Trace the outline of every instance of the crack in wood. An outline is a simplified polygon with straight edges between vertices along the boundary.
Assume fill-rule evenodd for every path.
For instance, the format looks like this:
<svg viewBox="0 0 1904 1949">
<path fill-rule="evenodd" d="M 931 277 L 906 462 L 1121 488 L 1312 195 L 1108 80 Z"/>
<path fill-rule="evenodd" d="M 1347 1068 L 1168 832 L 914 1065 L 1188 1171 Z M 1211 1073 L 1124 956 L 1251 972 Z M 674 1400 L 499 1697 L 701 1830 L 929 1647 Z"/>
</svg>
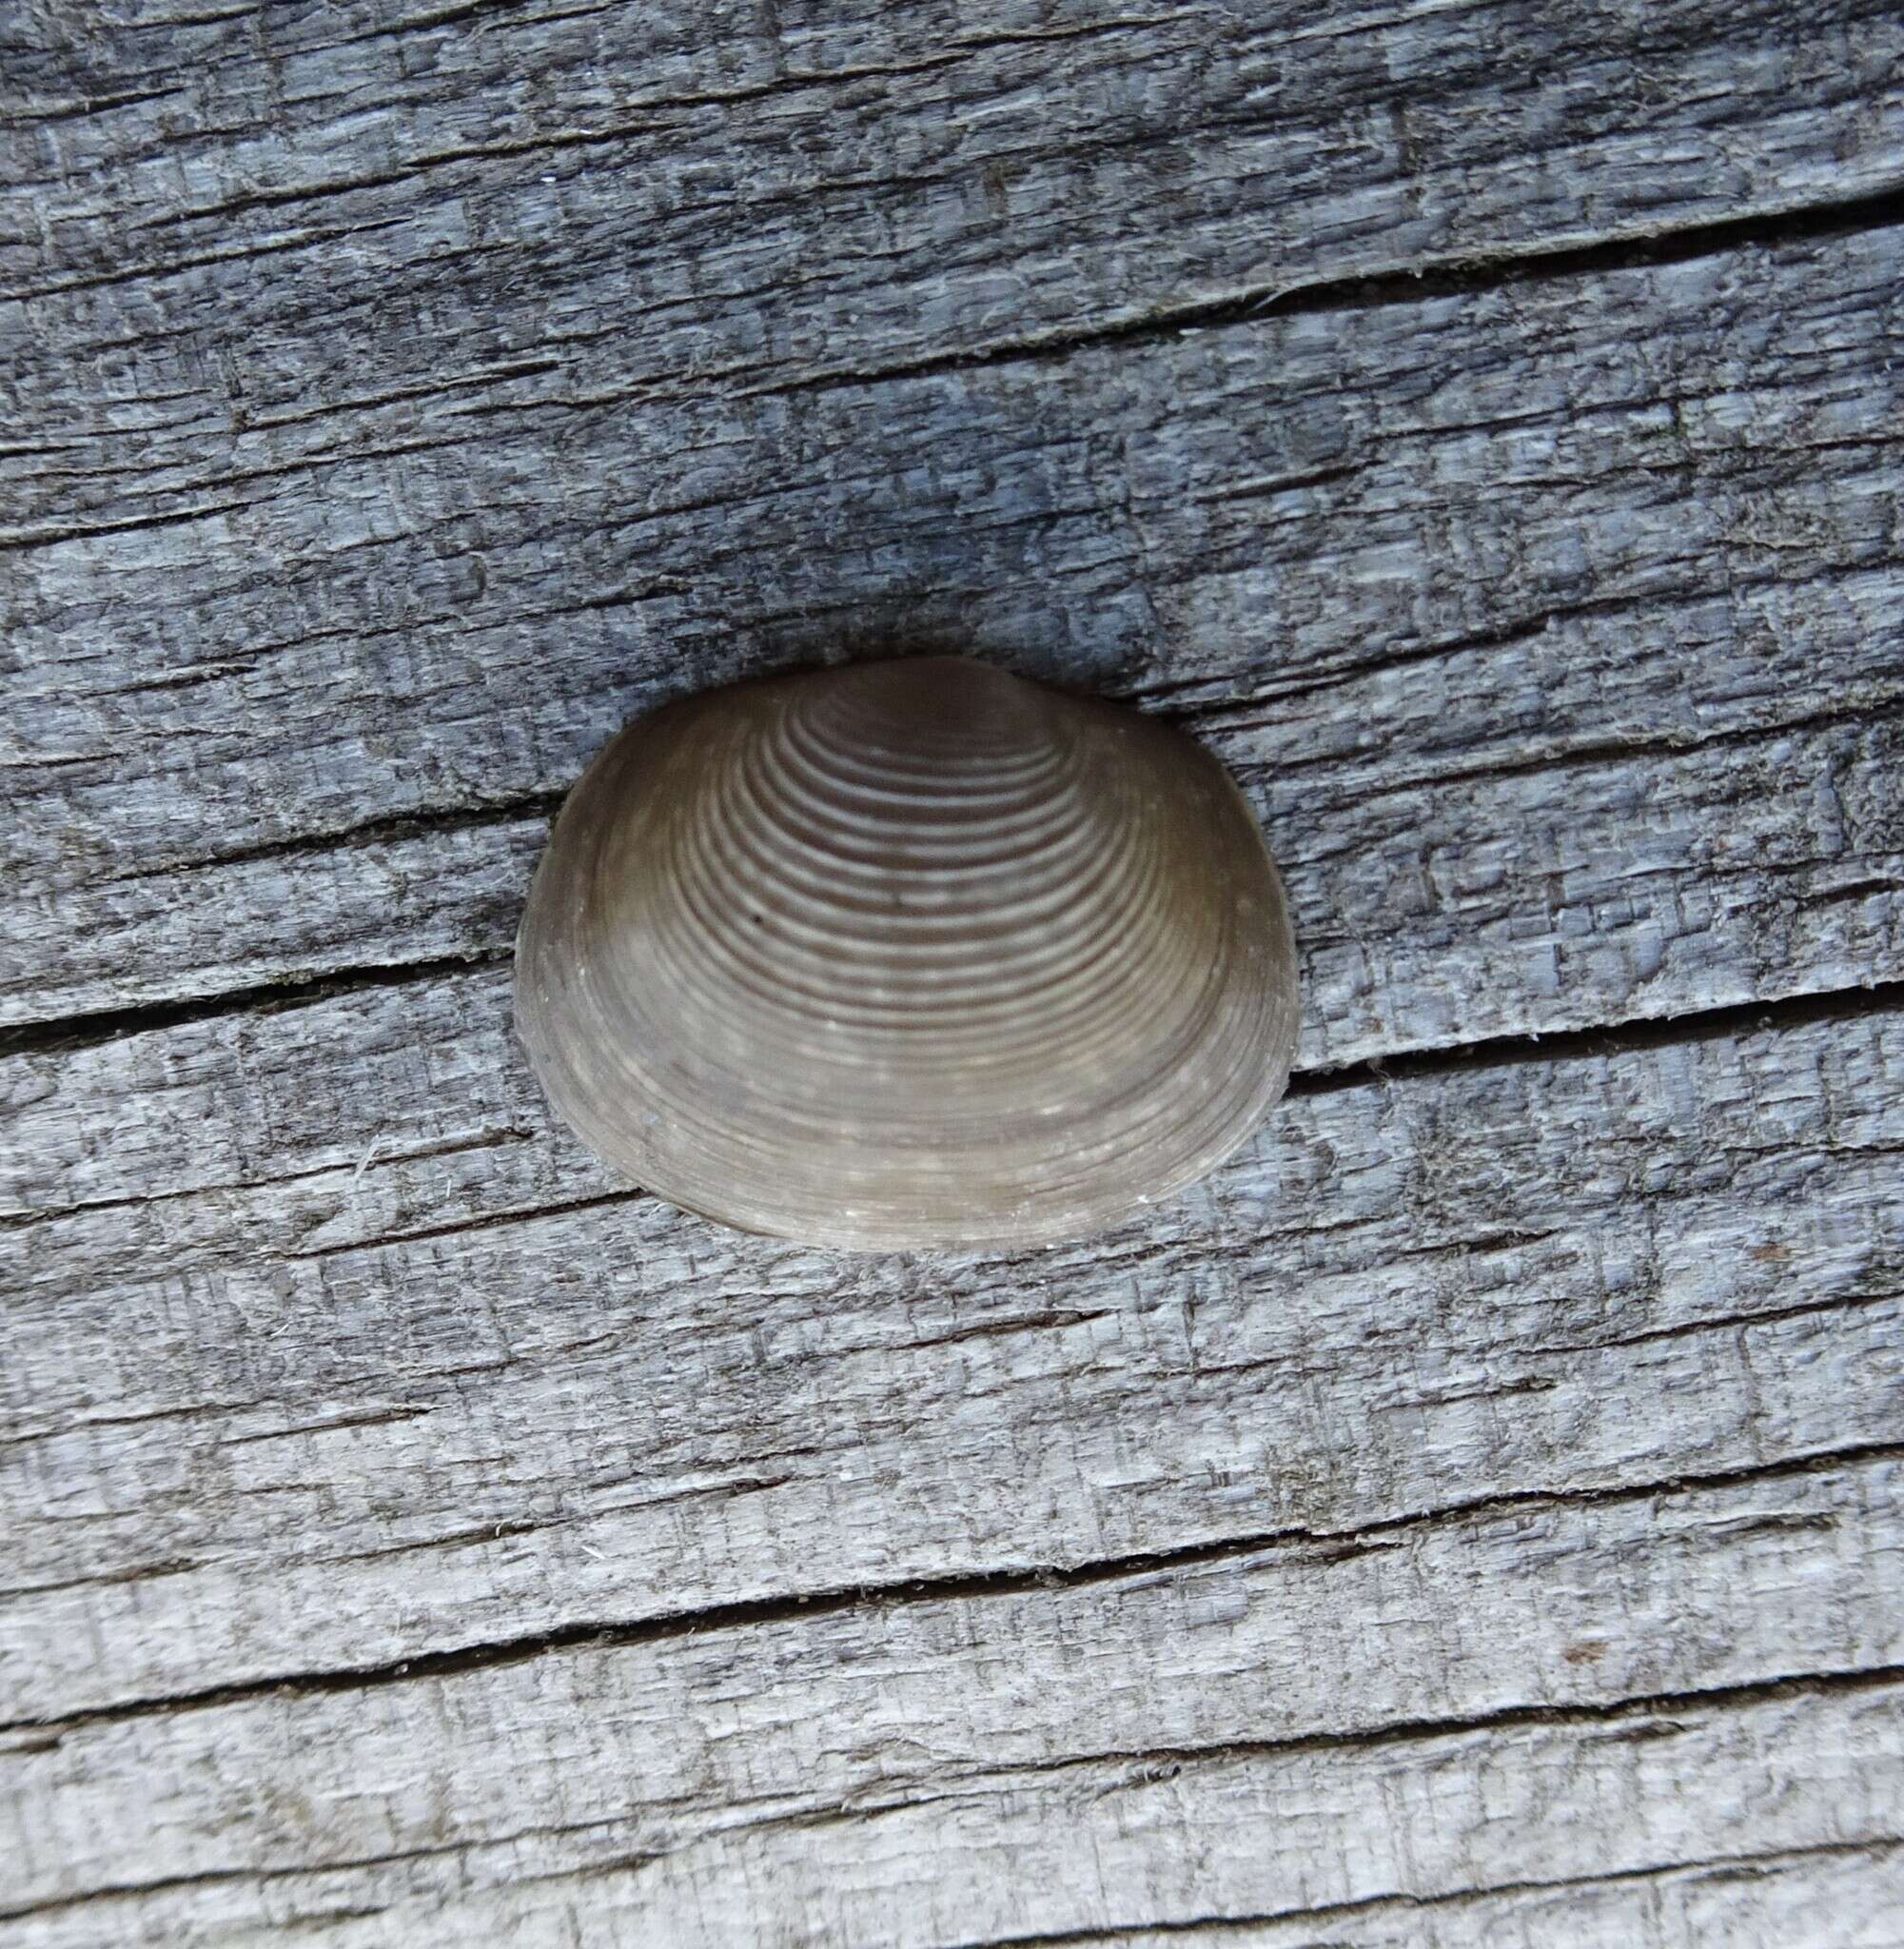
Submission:
<svg viewBox="0 0 1904 1949">
<path fill-rule="evenodd" d="M 1707 1317 L 1624 1335 L 1577 1342 L 1556 1342 L 1527 1349 L 1524 1357 L 1567 1356 L 1687 1338 L 1704 1332 L 1757 1329 L 1792 1320 L 1845 1311 L 1872 1306 L 1894 1305 L 1904 1300 L 1904 1292 L 1889 1291 L 1837 1293 L 1826 1298 L 1718 1317 Z"/>
<path fill-rule="evenodd" d="M 107 536 L 183 525 L 223 515 L 246 512 L 250 503 L 237 500 L 138 516 L 88 526 L 72 526 L 37 529 L 0 529 L 0 553 L 22 552 Z"/>
<path fill-rule="evenodd" d="M 57 1429 L 30 1429 L 0 1437 L 0 1449 L 23 1447 L 97 1429 L 135 1427 L 181 1420 L 191 1421 L 244 1412 L 272 1405 L 262 1397 L 233 1402 L 201 1401 L 147 1412 L 77 1417 Z"/>
<path fill-rule="evenodd" d="M 949 1346 L 975 1340 L 1014 1337 L 1029 1332 L 1056 1331 L 1119 1317 L 1113 1309 L 1050 1309 L 1031 1315 L 1023 1315 L 959 1328 L 913 1339 L 881 1344 L 889 1351 L 915 1350 Z"/>
<path fill-rule="evenodd" d="M 1129 349 L 1191 331 L 1223 331 L 1249 327 L 1267 319 L 1320 313 L 1354 313 L 1553 281 L 1568 281 L 1635 268 L 1686 263 L 1748 247 L 1774 248 L 1904 224 L 1904 185 L 1893 185 L 1858 197 L 1795 204 L 1775 211 L 1580 243 L 1500 252 L 1435 257 L 1337 279 L 1318 278 L 1288 285 L 1254 286 L 1208 299 L 1166 305 L 1083 328 L 1058 329 L 955 353 L 922 355 L 865 368 L 839 366 L 743 389 L 742 396 L 774 396 L 877 385 L 893 379 L 946 375 L 1001 364 L 1069 359 L 1079 352 L 1104 347 Z"/>
<path fill-rule="evenodd" d="M 306 1169 L 246 1179 L 223 1180 L 134 1196 L 93 1199 L 54 1208 L 0 1214 L 0 1233 L 63 1221 L 240 1193 L 344 1176 L 354 1179 L 367 1170 L 384 1171 L 409 1164 L 537 1141 L 538 1132 L 510 1125 L 458 1138 L 387 1151 L 378 1146 L 367 1159 L 336 1162 Z"/>
<path fill-rule="evenodd" d="M 1275 1738 L 1084 1753 L 983 1768 L 956 1769 L 934 1777 L 948 1785 L 925 1796 L 860 1797 L 850 1802 L 771 1818 L 763 1825 L 869 1821 L 911 1812 L 917 1806 L 950 1801 L 989 1799 L 1025 1779 L 1058 1779 L 1119 1767 L 1135 1777 L 1119 1784 L 1148 1784 L 1188 1768 L 1420 1743 L 1532 1726 L 1575 1728 L 1596 1737 L 1640 1742 L 1679 1736 L 1690 1729 L 1675 1713 L 1710 1715 L 1803 1696 L 1840 1697 L 1904 1688 L 1904 1665 L 1893 1664 L 1833 1672 L 1796 1673 L 1703 1688 L 1564 1704 L 1509 1704 L 1476 1715 L 1391 1721 L 1369 1726 Z"/>
<path fill-rule="evenodd" d="M 474 1842 L 456 1842 L 434 1847 L 411 1849 L 333 1862 L 266 1867 L 212 1868 L 144 1882 L 112 1884 L 71 1895 L 49 1898 L 21 1906 L 0 1907 L 0 1922 L 18 1921 L 98 1904 L 147 1899 L 156 1895 L 235 1882 L 263 1883 L 342 1870 L 385 1867 L 409 1861 L 467 1853 Z"/>
<path fill-rule="evenodd" d="M 217 1447 L 226 1447 L 282 1442 L 340 1431 L 408 1422 L 426 1418 L 432 1410 L 427 1406 L 410 1406 L 368 1410 L 325 1421 L 240 1434 L 217 1437 Z"/>
<path fill-rule="evenodd" d="M 1386 1086 L 1418 1077 L 1505 1067 L 1605 1059 L 1648 1050 L 1728 1040 L 1749 1033 L 1893 1014 L 1904 1009 L 1904 980 L 1874 982 L 1862 987 L 1718 1005 L 1711 1008 L 1546 1034 L 1483 1038 L 1462 1044 L 1405 1051 L 1346 1064 L 1299 1071 L 1291 1075 L 1288 1095 L 1305 1098 L 1375 1084 Z"/>
<path fill-rule="evenodd" d="M 1880 692 L 1875 705 L 1868 701 L 1854 708 L 1820 710 L 1766 725 L 1741 726 L 1701 734 L 1677 733 L 1585 740 L 1570 745 L 1561 742 L 1553 750 L 1526 759 L 1471 765 L 1381 781 L 1374 794 L 1363 787 L 1362 797 L 1396 796 L 1508 778 L 1563 774 L 1569 771 L 1622 763 L 1659 755 L 1770 742 L 1806 729 L 1850 728 L 1861 731 L 1904 716 L 1904 693 Z M 1341 762 L 1333 757 L 1301 761 L 1307 764 Z"/>
<path fill-rule="evenodd" d="M 791 1485 L 793 1476 L 738 1476 L 662 1495 L 606 1505 L 583 1514 L 484 1525 L 449 1534 L 424 1537 L 379 1548 L 354 1551 L 320 1560 L 326 1563 L 360 1563 L 410 1555 L 484 1547 L 500 1541 L 582 1526 L 603 1515 L 634 1511 L 648 1512 L 659 1507 L 709 1500 L 725 1501 L 766 1492 Z"/>
<path fill-rule="evenodd" d="M 217 1020 L 249 1012 L 273 1013 L 427 980 L 449 979 L 481 974 L 513 963 L 513 952 L 480 951 L 464 955 L 438 956 L 401 963 L 334 969 L 319 975 L 298 976 L 177 1001 L 152 1002 L 0 1029 L 0 1061 L 19 1056 L 61 1054 L 134 1035 Z"/>
<path fill-rule="evenodd" d="M 965 1602 L 1153 1580 L 1199 1568 L 1295 1550 L 1311 1562 L 1348 1562 L 1403 1536 L 1532 1508 L 1577 1508 L 1661 1501 L 1745 1484 L 1835 1474 L 1904 1460 L 1904 1443 L 1864 1444 L 1722 1470 L 1677 1473 L 1646 1483 L 1582 1488 L 1541 1487 L 1494 1493 L 1373 1521 L 1347 1530 L 1293 1527 L 1073 1565 L 975 1571 L 880 1585 L 861 1585 L 733 1602 L 626 1622 L 593 1620 L 513 1639 L 421 1653 L 387 1664 L 283 1673 L 167 1697 L 134 1700 L 45 1719 L 29 1718 L 0 1723 L 0 1736 L 74 1729 L 156 1716 L 218 1709 L 262 1698 L 353 1692 L 498 1669 L 579 1650 L 624 1649 L 721 1630 L 754 1629 L 871 1608 Z M 1568 1715 L 1611 1716 L 1633 1703 L 1604 1706 L 1513 1708 L 1509 1720 Z M 1748 1696 L 1771 1696 L 1786 1685 L 1827 1682 L 1815 1674 L 1729 1688 Z M 1904 1668 L 1886 1666 L 1830 1679 L 1835 1685 L 1867 1678 L 1904 1679 Z M 1695 1702 L 1725 1697 L 1728 1688 L 1670 1695 L 1651 1703 Z M 1288 1742 L 1301 1747 L 1375 1736 L 1329 1733 Z M 1421 1722 L 1438 1732 L 1487 1723 L 1491 1721 Z M 1412 1721 L 1400 1736 L 1421 1737 Z"/>
<path fill-rule="evenodd" d="M 455 834 L 520 823 L 531 825 L 553 817 L 567 795 L 565 790 L 524 795 L 500 803 L 391 815 L 333 831 L 316 831 L 289 838 L 219 852 L 167 859 L 106 876 L 109 885 L 164 877 L 185 873 L 363 849 L 445 833 Z"/>
<path fill-rule="evenodd" d="M 504 1228 L 556 1214 L 564 1214 L 645 1201 L 649 1194 L 638 1188 L 561 1200 L 541 1202 L 530 1207 L 403 1232 L 387 1232 L 332 1247 L 303 1248 L 284 1251 L 278 1256 L 286 1260 L 326 1260 L 347 1253 L 419 1243 Z"/>
<path fill-rule="evenodd" d="M 1344 1901 L 1244 1913 L 1109 1922 L 1070 1930 L 971 1939 L 953 1949 L 1089 1949 L 1130 1937 L 1192 1936 L 1291 1923 L 1325 1923 L 1360 1916 L 1469 1908 L 1518 1896 L 1539 1896 L 1660 1882 L 1672 1879 L 1771 1872 L 1808 1861 L 1880 1859 L 1904 1849 L 1904 1837 L 1886 1837 L 1870 1841 L 1833 1842 L 1744 1855 L 1715 1855 L 1658 1861 L 1638 1867 L 1550 1879 L 1518 1879 L 1448 1892 L 1416 1893 L 1399 1889 Z M 1318 1941 L 1307 1949 L 1333 1949 Z"/>
<path fill-rule="evenodd" d="M 128 1566 L 117 1570 L 50 1582 L 0 1587 L 0 1603 L 65 1591 L 147 1583 L 156 1579 L 191 1573 L 206 1567 L 206 1560 L 179 1557 Z"/>
<path fill-rule="evenodd" d="M 353 237 L 402 228 L 407 219 L 400 216 L 326 230 L 310 231 L 168 262 L 129 266 L 108 271 L 58 280 L 37 287 L 0 291 L 0 302 L 26 304 L 58 295 L 108 288 L 146 278 L 170 278 L 191 271 L 283 255 L 318 245 L 342 242 Z"/>
</svg>

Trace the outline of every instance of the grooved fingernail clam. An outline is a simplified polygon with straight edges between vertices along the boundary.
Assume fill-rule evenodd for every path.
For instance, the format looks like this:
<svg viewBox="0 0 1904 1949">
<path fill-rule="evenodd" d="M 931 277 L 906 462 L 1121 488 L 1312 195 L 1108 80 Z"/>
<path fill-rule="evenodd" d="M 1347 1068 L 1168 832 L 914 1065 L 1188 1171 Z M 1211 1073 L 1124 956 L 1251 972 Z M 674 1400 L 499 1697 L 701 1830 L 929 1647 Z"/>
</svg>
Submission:
<svg viewBox="0 0 1904 1949">
<path fill-rule="evenodd" d="M 747 683 L 677 703 L 629 726 L 595 760 L 564 806 L 535 878 L 518 946 L 518 1028 L 555 1109 L 598 1153 L 655 1194 L 735 1227 L 815 1244 L 873 1249 L 1030 1244 L 1085 1235 L 1193 1182 L 1242 1143 L 1286 1085 L 1298 1018 L 1294 954 L 1280 880 L 1248 809 L 1217 760 L 1181 733 L 1129 710 L 1056 692 L 970 660 L 935 658 L 861 664 Z"/>
</svg>

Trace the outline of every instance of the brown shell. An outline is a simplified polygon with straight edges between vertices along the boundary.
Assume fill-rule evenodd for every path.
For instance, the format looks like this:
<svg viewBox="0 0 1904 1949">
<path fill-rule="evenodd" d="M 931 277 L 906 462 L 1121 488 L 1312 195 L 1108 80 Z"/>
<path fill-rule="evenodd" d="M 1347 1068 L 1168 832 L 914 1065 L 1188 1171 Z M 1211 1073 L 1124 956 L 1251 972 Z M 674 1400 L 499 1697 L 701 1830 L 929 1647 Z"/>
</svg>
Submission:
<svg viewBox="0 0 1904 1949">
<path fill-rule="evenodd" d="M 930 658 L 815 672 L 708 693 L 629 726 L 597 758 L 566 803 L 536 876 L 518 946 L 518 1028 L 556 1109 L 597 1152 L 652 1192 L 732 1226 L 812 1243 L 864 1248 L 1024 1244 L 1084 1235 L 1190 1184 L 1246 1139 L 1286 1085 L 1298 1016 L 1293 948 L 1279 877 L 1247 808 L 1219 763 L 1182 734 L 1124 708 L 1070 698 L 968 660 Z"/>
</svg>

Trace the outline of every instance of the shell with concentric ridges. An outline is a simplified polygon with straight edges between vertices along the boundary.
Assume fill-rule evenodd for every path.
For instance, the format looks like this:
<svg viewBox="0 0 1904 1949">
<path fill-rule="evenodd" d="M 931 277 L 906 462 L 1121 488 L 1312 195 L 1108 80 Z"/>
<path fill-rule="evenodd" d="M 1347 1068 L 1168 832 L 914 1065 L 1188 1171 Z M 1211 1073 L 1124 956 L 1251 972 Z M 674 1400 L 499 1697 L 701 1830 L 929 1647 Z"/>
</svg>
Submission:
<svg viewBox="0 0 1904 1949">
<path fill-rule="evenodd" d="M 518 1027 L 557 1110 L 599 1153 L 659 1196 L 743 1229 L 823 1244 L 875 1248 L 1040 1242 L 1088 1233 L 1195 1180 L 1246 1138 L 1286 1084 L 1297 1021 L 1294 958 L 1281 885 L 1249 812 L 1216 760 L 1177 732 L 1122 708 L 1076 699 L 962 659 L 857 665 L 743 685 L 670 707 L 617 737 L 570 796 L 535 880 L 518 948 Z"/>
</svg>

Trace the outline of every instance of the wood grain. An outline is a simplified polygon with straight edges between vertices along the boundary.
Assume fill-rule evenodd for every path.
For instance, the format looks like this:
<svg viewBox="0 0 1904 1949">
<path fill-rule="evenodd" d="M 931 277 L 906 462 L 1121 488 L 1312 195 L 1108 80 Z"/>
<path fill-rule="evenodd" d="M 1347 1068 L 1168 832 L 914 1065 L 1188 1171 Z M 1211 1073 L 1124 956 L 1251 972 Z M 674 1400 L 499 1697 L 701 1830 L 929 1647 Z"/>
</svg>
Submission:
<svg viewBox="0 0 1904 1949">
<path fill-rule="evenodd" d="M 164 560 L 167 625 L 205 646 L 174 660 L 130 611 L 104 633 L 73 628 L 125 569 L 125 540 L 32 550 L 15 651 L 34 669 L 13 734 L 23 786 L 3 964 L 7 1014 L 23 1021 L 505 949 L 553 797 L 630 710 L 688 686 L 880 634 L 956 643 L 1181 712 L 1245 777 L 1289 873 L 1299 936 L 1310 955 L 1310 1063 L 1847 984 L 1858 968 L 1899 972 L 1894 737 L 1902 392 L 1895 230 L 1798 247 L 1188 335 L 1163 345 L 780 400 L 485 415 L 480 446 L 419 459 L 406 492 L 484 504 L 509 536 L 481 549 L 481 598 L 436 607 L 422 537 L 339 559 L 307 524 L 356 495 L 336 460 L 274 490 L 269 583 L 251 548 L 193 545 Z M 422 604 L 398 630 L 353 626 L 308 642 L 285 603 L 353 612 L 357 590 Z M 631 468 L 668 510 L 629 522 L 621 502 Z M 590 562 L 561 600 L 551 606 L 550 562 Z"/>
<path fill-rule="evenodd" d="M 126 416 L 165 435 L 212 404 L 234 433 L 401 391 L 431 406 L 481 398 L 559 363 L 581 392 L 721 390 L 993 353 L 1362 275 L 1524 254 L 1834 204 L 1896 187 L 1904 167 L 1903 28 L 1878 0 L 1611 5 L 1526 4 L 1148 9 L 905 0 L 898 6 L 538 6 L 411 14 L 360 0 L 325 8 L 24 14 L 10 46 L 5 286 L 22 328 L 20 384 L 40 423 Z M 64 524 L 108 511 L 111 482 L 53 477 L 34 499 Z"/>
<path fill-rule="evenodd" d="M 23 7 L 0 21 L 0 1943 L 956 1944 L 1020 1942 L 1904 1949 L 1904 24 L 1877 0 L 1229 6 L 504 4 Z M 1256 1142 L 1189 1198 L 1087 1247 L 1039 1254 L 843 1258 L 719 1233 L 612 1179 L 552 1125 L 509 1034 L 509 951 L 530 863 L 580 764 L 636 709 L 760 668 L 909 646 L 966 649 L 1178 718 L 1238 773 L 1286 867 L 1306 1015 L 1295 1091 Z"/>
<path fill-rule="evenodd" d="M 1293 1529 L 1335 1534 L 1477 1497 L 1722 1475 L 1895 1438 L 1900 1406 L 1900 1022 L 1894 1011 L 1595 1055 L 1440 1069 L 1298 1097 L 1252 1151 L 1147 1225 L 1025 1258 L 842 1258 L 742 1240 L 584 1178 L 578 1198 L 537 1139 L 416 1130 L 388 1167 L 344 1160 L 246 1195 L 221 1187 L 63 1220 L 33 1258 L 46 1269 L 12 1309 L 6 1490 L 27 1521 L 0 1525 L 11 1604 L 5 1717 L 34 1717 L 309 1671 L 379 1666 L 427 1651 L 771 1597 L 1103 1561 Z M 386 1114 L 451 1061 L 530 1093 L 506 1042 L 504 983 L 461 984 L 491 1014 L 486 1044 L 462 1015 L 433 1049 L 400 1014 L 390 1061 L 356 1057 L 361 1030 L 329 1009 L 268 1018 L 349 1053 L 343 1073 L 321 1077 L 303 1039 L 269 1123 L 284 1165 L 296 1161 L 291 1117 L 351 1102 Z"/>
<path fill-rule="evenodd" d="M 71 1919 L 140 1934 L 269 1914 L 278 1924 L 332 1917 L 344 1942 L 402 1942 L 427 1905 L 470 1939 L 564 1941 L 579 1911 L 585 1942 L 866 1939 L 951 1944 L 1062 1926 L 1205 1919 L 1198 1891 L 1213 1884 L 1239 1915 L 1353 1910 L 1714 1862 L 1816 1849 L 1894 1872 L 1904 1687 L 1898 1683 L 1904 1476 L 1894 1463 L 1763 1478 L 1735 1489 L 1516 1506 L 1450 1521 L 1406 1521 L 1345 1545 L 1289 1545 L 1060 1588 L 833 1609 L 332 1690 L 278 1692 L 69 1727 L 0 1762 L 39 1787 L 18 1890 L 58 1942 Z"/>
</svg>

